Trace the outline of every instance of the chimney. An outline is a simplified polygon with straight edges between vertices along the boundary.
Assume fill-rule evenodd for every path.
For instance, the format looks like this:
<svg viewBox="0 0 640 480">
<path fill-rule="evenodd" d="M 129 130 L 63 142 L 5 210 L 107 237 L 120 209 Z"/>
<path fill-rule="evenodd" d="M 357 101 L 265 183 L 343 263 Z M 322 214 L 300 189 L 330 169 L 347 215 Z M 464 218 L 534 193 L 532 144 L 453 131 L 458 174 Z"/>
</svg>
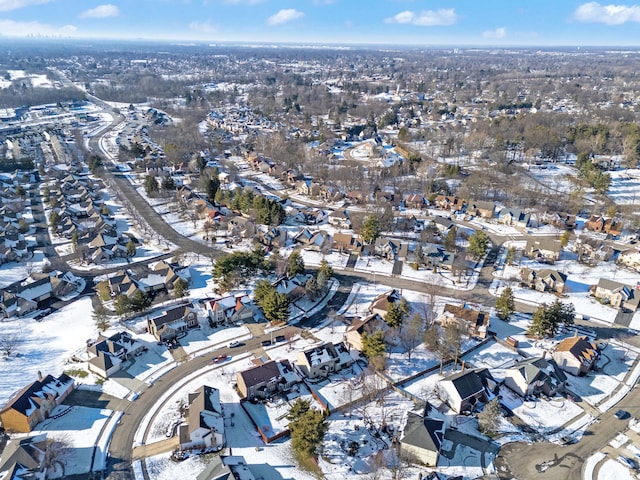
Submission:
<svg viewBox="0 0 640 480">
<path fill-rule="evenodd" d="M 544 360 L 546 357 L 547 351 L 545 350 L 543 350 L 542 357 Z"/>
<path fill-rule="evenodd" d="M 38 375 L 38 379 L 39 381 L 43 381 L 43 379 L 44 379 L 42 374 L 40 370 L 38 370 L 37 375 Z"/>
<path fill-rule="evenodd" d="M 463 359 L 461 366 L 462 368 L 462 372 L 466 371 L 465 370 L 465 361 Z"/>
</svg>

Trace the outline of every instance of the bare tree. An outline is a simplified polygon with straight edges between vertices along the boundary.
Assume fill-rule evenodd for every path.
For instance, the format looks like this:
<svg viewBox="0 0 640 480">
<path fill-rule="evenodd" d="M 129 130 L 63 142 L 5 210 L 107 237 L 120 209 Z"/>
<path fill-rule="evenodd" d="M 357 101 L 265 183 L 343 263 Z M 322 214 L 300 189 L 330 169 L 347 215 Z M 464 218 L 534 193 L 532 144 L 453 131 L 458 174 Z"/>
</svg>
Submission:
<svg viewBox="0 0 640 480">
<path fill-rule="evenodd" d="M 423 319 L 420 314 L 416 313 L 409 318 L 409 320 L 404 322 L 400 330 L 399 341 L 401 347 L 405 350 L 409 362 L 411 362 L 411 356 L 414 349 L 422 343 L 423 329 Z"/>
<path fill-rule="evenodd" d="M 23 340 L 22 334 L 21 330 L 12 332 L 8 332 L 0 334 L 0 351 L 2 351 L 7 358 L 19 347 Z"/>
<path fill-rule="evenodd" d="M 54 437 L 48 438 L 46 442 L 46 448 L 44 462 L 43 462 L 46 469 L 51 472 L 57 472 L 58 465 L 62 471 L 62 476 L 64 476 L 64 471 L 67 460 L 68 461 L 73 445 L 72 439 L 66 435 L 58 435 Z"/>
</svg>

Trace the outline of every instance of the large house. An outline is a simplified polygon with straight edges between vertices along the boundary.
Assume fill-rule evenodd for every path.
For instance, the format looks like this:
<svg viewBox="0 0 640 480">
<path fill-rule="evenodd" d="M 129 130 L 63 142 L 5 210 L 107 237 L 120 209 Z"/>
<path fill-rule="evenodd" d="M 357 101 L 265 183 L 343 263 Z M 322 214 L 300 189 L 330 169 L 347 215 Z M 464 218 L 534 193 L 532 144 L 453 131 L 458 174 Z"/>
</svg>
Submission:
<svg viewBox="0 0 640 480">
<path fill-rule="evenodd" d="M 601 278 L 598 283 L 592 289 L 594 295 L 597 299 L 608 301 L 614 308 L 621 308 L 635 312 L 640 304 L 640 291 L 635 287 L 607 279 Z"/>
<path fill-rule="evenodd" d="M 522 211 L 521 209 L 513 208 L 503 208 L 499 213 L 498 218 L 498 222 L 506 225 L 524 228 L 528 226 L 531 219 L 531 215 Z"/>
<path fill-rule="evenodd" d="M 613 218 L 607 218 L 600 216 L 596 215 L 592 215 L 589 220 L 585 224 L 585 229 L 595 232 L 608 234 L 606 235 L 618 236 L 622 233 L 623 223 L 617 219 Z"/>
<path fill-rule="evenodd" d="M 363 336 L 379 330 L 385 332 L 390 328 L 383 318 L 378 313 L 374 313 L 362 318 L 355 318 L 347 329 L 346 338 L 346 343 L 351 347 L 359 351 L 363 350 Z"/>
<path fill-rule="evenodd" d="M 43 377 L 40 373 L 38 380 L 29 384 L 12 397 L 0 411 L 0 422 L 7 431 L 26 433 L 31 431 L 40 422 L 46 419 L 57 406 L 62 403 L 74 387 L 74 380 L 64 373 L 57 378 L 50 375 Z"/>
<path fill-rule="evenodd" d="M 530 288 L 543 292 L 549 291 L 560 294 L 564 292 L 567 276 L 564 274 L 555 270 L 550 269 L 532 270 L 534 269 L 523 268 L 521 271 L 521 276 L 522 282 Z"/>
<path fill-rule="evenodd" d="M 517 363 L 505 371 L 504 385 L 523 397 L 541 394 L 552 396 L 563 390 L 567 382 L 567 377 L 556 362 L 552 359 L 547 359 L 543 357 L 531 357 Z"/>
<path fill-rule="evenodd" d="M 379 295 L 373 299 L 369 307 L 369 312 L 373 314 L 377 314 L 384 318 L 388 311 L 389 305 L 392 303 L 399 302 L 402 297 L 400 291 L 396 289 L 392 289 Z"/>
<path fill-rule="evenodd" d="M 342 342 L 334 345 L 330 342 L 306 350 L 298 353 L 298 358 L 296 363 L 301 372 L 309 379 L 313 379 L 321 377 L 327 378 L 329 374 L 351 366 L 354 362 L 346 346 Z"/>
<path fill-rule="evenodd" d="M 248 467 L 244 458 L 240 456 L 231 456 L 223 457 L 219 455 L 214 455 L 204 470 L 196 477 L 196 480 L 255 480 L 256 478 Z"/>
<path fill-rule="evenodd" d="M 595 343 L 588 341 L 585 336 L 575 336 L 564 339 L 560 342 L 553 353 L 553 358 L 561 369 L 575 376 L 587 374 L 590 370 L 595 368 L 600 355 L 600 351 L 597 347 Z"/>
<path fill-rule="evenodd" d="M 188 421 L 188 425 L 181 425 L 179 431 L 180 445 L 183 449 L 196 447 L 218 449 L 224 448 L 225 442 L 224 417 L 222 406 L 220 402 L 220 394 L 218 389 L 204 385 L 194 392 L 188 394 L 188 411 L 187 415 Z"/>
<path fill-rule="evenodd" d="M 267 398 L 277 393 L 289 391 L 294 384 L 298 383 L 301 379 L 292 367 L 288 360 L 280 360 L 278 361 L 270 361 L 243 371 L 237 372 L 236 376 L 237 386 L 241 398 L 258 398 L 262 399 Z"/>
<path fill-rule="evenodd" d="M 446 326 L 455 322 L 461 328 L 467 331 L 469 335 L 482 338 L 486 338 L 490 323 L 490 316 L 483 312 L 461 306 L 446 304 L 443 313 L 438 320 L 442 326 Z"/>
<path fill-rule="evenodd" d="M 436 467 L 440 451 L 444 439 L 445 429 L 445 424 L 443 420 L 419 415 L 412 412 L 408 412 L 406 422 L 400 442 L 400 449 L 403 456 L 413 461 L 429 467 Z"/>
<path fill-rule="evenodd" d="M 477 369 L 475 370 L 465 370 L 452 374 L 440 381 L 439 385 L 440 389 L 440 395 L 443 401 L 449 405 L 454 412 L 459 413 L 467 411 L 472 411 L 478 403 L 485 403 L 489 400 L 488 391 L 495 389 L 497 384 L 493 379 L 487 369 Z"/>
<path fill-rule="evenodd" d="M 191 304 L 187 304 L 164 310 L 154 316 L 147 319 L 147 327 L 149 332 L 159 341 L 166 341 L 174 339 L 181 333 L 185 332 L 189 329 L 198 326 L 198 318 L 196 312 Z"/>
<path fill-rule="evenodd" d="M 230 295 L 205 302 L 205 310 L 209 317 L 211 323 L 216 325 L 229 324 L 246 321 L 252 319 L 254 314 L 253 310 L 250 305 L 251 301 L 247 295 L 238 295 L 234 296 Z"/>
</svg>

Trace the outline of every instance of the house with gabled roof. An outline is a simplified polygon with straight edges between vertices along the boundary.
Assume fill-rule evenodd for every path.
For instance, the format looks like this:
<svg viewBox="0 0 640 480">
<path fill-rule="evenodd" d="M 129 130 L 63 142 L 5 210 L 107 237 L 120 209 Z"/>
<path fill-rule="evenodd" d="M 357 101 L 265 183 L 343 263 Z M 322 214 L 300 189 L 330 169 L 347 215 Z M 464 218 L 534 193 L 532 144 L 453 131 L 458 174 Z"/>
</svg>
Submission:
<svg viewBox="0 0 640 480">
<path fill-rule="evenodd" d="M 437 320 L 441 325 L 446 326 L 453 323 L 457 324 L 461 328 L 465 330 L 471 336 L 482 338 L 487 338 L 490 321 L 490 315 L 474 309 L 468 308 L 464 305 L 460 306 L 450 304 L 446 304 L 442 315 Z"/>
<path fill-rule="evenodd" d="M 449 210 L 453 212 L 458 212 L 462 210 L 464 206 L 464 201 L 460 197 L 454 196 L 438 195 L 435 200 L 435 204 L 436 208 L 442 209 Z"/>
<path fill-rule="evenodd" d="M 631 249 L 627 249 L 620 252 L 617 259 L 618 263 L 632 269 L 636 271 L 640 271 L 640 248 L 633 248 Z"/>
<path fill-rule="evenodd" d="M 525 228 L 528 226 L 531 219 L 531 215 L 518 208 L 504 208 L 499 211 L 498 217 L 498 222 L 505 225 L 518 227 Z"/>
<path fill-rule="evenodd" d="M 219 455 L 215 455 L 200 474 L 196 478 L 196 480 L 256 480 L 256 478 L 248 467 L 244 458 L 240 456 L 229 456 L 223 457 Z"/>
<path fill-rule="evenodd" d="M 446 377 L 439 382 L 439 393 L 442 400 L 449 405 L 450 408 L 457 413 L 461 413 L 467 411 L 473 411 L 478 403 L 486 403 L 489 398 L 489 393 L 497 387 L 497 383 L 486 368 L 481 369 L 463 370 Z"/>
<path fill-rule="evenodd" d="M 521 281 L 530 288 L 542 292 L 550 291 L 555 293 L 562 294 L 566 285 L 567 277 L 564 273 L 551 269 L 545 269 L 537 270 L 526 268 L 521 268 Z"/>
<path fill-rule="evenodd" d="M 585 224 L 585 229 L 588 230 L 599 233 L 603 233 L 614 236 L 618 236 L 622 233 L 623 227 L 623 223 L 619 219 L 613 218 L 606 218 L 602 216 L 596 215 L 592 215 L 589 220 Z"/>
<path fill-rule="evenodd" d="M 390 328 L 384 320 L 384 318 L 377 313 L 373 313 L 364 317 L 357 317 L 352 320 L 351 324 L 347 329 L 345 341 L 351 347 L 359 351 L 363 351 L 363 337 L 376 331 L 380 331 L 387 332 Z"/>
<path fill-rule="evenodd" d="M 357 236 L 353 234 L 347 233 L 336 233 L 333 235 L 331 249 L 341 252 L 347 252 L 357 254 L 361 253 L 364 245 L 361 239 Z"/>
<path fill-rule="evenodd" d="M 346 229 L 351 228 L 351 223 L 347 209 L 340 209 L 331 212 L 328 216 L 328 222 L 333 226 L 340 228 L 344 228 Z"/>
<path fill-rule="evenodd" d="M 229 295 L 205 302 L 205 310 L 212 324 L 218 325 L 225 324 L 232 324 L 238 322 L 243 322 L 252 319 L 254 315 L 254 311 L 251 307 L 251 300 L 245 293 L 240 295 Z"/>
<path fill-rule="evenodd" d="M 400 291 L 396 289 L 392 289 L 381 294 L 374 298 L 368 308 L 369 312 L 373 314 L 377 314 L 384 318 L 388 311 L 389 305 L 392 303 L 398 302 L 401 300 L 402 296 Z"/>
<path fill-rule="evenodd" d="M 293 386 L 301 381 L 301 379 L 287 359 L 275 361 L 272 360 L 242 371 L 237 372 L 236 377 L 237 387 L 241 397 L 250 399 L 254 398 L 265 399 L 277 393 L 287 393 Z"/>
<path fill-rule="evenodd" d="M 595 343 L 590 341 L 584 336 L 577 336 L 566 338 L 557 345 L 553 353 L 553 358 L 562 370 L 575 376 L 586 375 L 591 369 L 595 369 L 598 360 L 600 356 L 600 351 Z"/>
<path fill-rule="evenodd" d="M 528 239 L 525 249 L 525 255 L 533 259 L 538 259 L 544 261 L 549 261 L 551 262 L 559 260 L 562 249 L 561 241 L 551 238 L 546 238 L 532 238 Z"/>
<path fill-rule="evenodd" d="M 640 303 L 640 290 L 637 289 L 640 283 L 635 286 L 628 285 L 612 280 L 601 278 L 597 285 L 593 286 L 591 290 L 596 298 L 607 301 L 615 308 L 623 308 L 633 312 L 637 311 Z"/>
<path fill-rule="evenodd" d="M 483 201 L 477 201 L 473 202 L 470 202 L 467 208 L 467 212 L 469 215 L 478 216 L 484 218 L 490 219 L 494 217 L 496 207 L 495 202 Z"/>
<path fill-rule="evenodd" d="M 427 413 L 433 408 L 427 405 L 425 412 L 422 416 L 412 412 L 407 412 L 407 416 L 400 441 L 400 450 L 403 457 L 420 464 L 430 467 L 435 467 L 438 463 L 439 454 L 443 443 L 445 432 L 445 423 L 442 419 L 430 417 Z"/>
<path fill-rule="evenodd" d="M 226 444 L 225 433 L 223 408 L 220 402 L 220 393 L 218 389 L 205 385 L 203 385 L 194 392 L 188 394 L 188 407 L 187 416 L 188 424 L 179 426 L 179 435 L 180 445 L 182 449 L 198 447 L 219 450 Z"/>
<path fill-rule="evenodd" d="M 39 435 L 9 440 L 6 445 L 0 457 L 0 478 L 4 480 L 46 480 L 46 469 L 45 460 L 48 441 L 45 434 Z"/>
<path fill-rule="evenodd" d="M 311 231 L 307 228 L 303 228 L 293 237 L 293 241 L 308 249 L 318 251 L 324 251 L 328 248 L 330 239 L 329 234 L 323 230 Z"/>
<path fill-rule="evenodd" d="M 39 372 L 39 378 L 22 389 L 11 398 L 0 410 L 0 422 L 7 431 L 26 433 L 32 431 L 37 424 L 46 419 L 57 406 L 62 403 L 74 387 L 74 380 L 64 373 L 57 378 L 50 375 L 43 377 Z"/>
<path fill-rule="evenodd" d="M 282 276 L 272 283 L 277 292 L 285 294 L 290 302 L 294 302 L 306 295 L 306 288 L 305 288 L 307 280 L 312 276 L 299 274 L 292 278 L 286 276 Z"/>
<path fill-rule="evenodd" d="M 542 394 L 549 396 L 553 396 L 557 393 L 562 391 L 567 383 L 567 377 L 557 363 L 552 359 L 548 359 L 544 357 L 531 357 L 518 362 L 511 367 L 505 370 L 504 385 L 519 395 L 525 397 Z"/>
<path fill-rule="evenodd" d="M 196 312 L 191 304 L 187 304 L 168 309 L 158 312 L 153 316 L 147 319 L 147 326 L 148 332 L 152 334 L 158 341 L 166 341 L 174 339 L 180 334 L 187 332 L 188 329 L 198 326 L 198 317 Z"/>
<path fill-rule="evenodd" d="M 312 379 L 322 377 L 326 378 L 330 373 L 335 372 L 352 365 L 354 361 L 344 343 L 335 344 L 328 342 L 319 346 L 313 347 L 298 353 L 298 356 L 296 364 L 305 377 Z"/>
<path fill-rule="evenodd" d="M 121 369 L 123 361 L 144 349 L 144 345 L 134 340 L 128 332 L 119 332 L 109 337 L 99 336 L 95 343 L 93 343 L 87 347 L 87 353 L 89 357 L 88 366 L 89 370 L 106 379 Z"/>
</svg>

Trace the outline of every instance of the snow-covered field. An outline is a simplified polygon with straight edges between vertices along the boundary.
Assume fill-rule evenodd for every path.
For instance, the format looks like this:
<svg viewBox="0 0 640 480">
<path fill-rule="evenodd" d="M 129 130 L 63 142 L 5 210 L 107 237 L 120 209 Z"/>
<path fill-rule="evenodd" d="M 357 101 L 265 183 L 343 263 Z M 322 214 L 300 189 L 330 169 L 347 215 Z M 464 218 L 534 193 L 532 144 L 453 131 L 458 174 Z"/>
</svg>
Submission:
<svg viewBox="0 0 640 480">
<path fill-rule="evenodd" d="M 2 381 L 0 392 L 0 404 L 4 404 L 15 392 L 30 382 L 37 380 L 37 374 L 40 370 L 44 375 L 49 374 L 57 376 L 72 365 L 67 364 L 67 359 L 78 349 L 86 346 L 86 339 L 95 338 L 97 331 L 91 316 L 92 312 L 90 297 L 84 297 L 37 321 L 30 319 L 5 319 L 0 324 L 3 334 L 17 336 L 18 342 L 15 352 L 8 357 L 0 359 L 0 377 Z"/>
</svg>

